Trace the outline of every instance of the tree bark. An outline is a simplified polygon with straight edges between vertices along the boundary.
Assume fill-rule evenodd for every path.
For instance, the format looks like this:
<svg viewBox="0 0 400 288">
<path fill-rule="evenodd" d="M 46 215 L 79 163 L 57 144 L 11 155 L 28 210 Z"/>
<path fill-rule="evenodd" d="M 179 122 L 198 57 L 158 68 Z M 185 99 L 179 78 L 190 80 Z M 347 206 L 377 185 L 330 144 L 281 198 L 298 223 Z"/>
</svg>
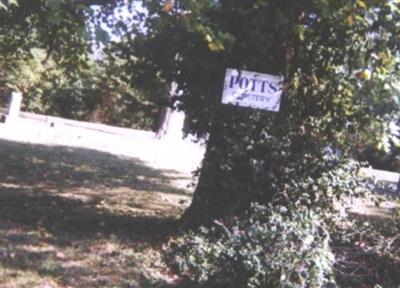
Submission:
<svg viewBox="0 0 400 288">
<path fill-rule="evenodd" d="M 253 177 L 252 168 L 247 159 L 246 153 L 238 153 L 238 155 L 233 155 L 235 148 L 230 146 L 229 141 L 233 138 L 229 138 L 223 133 L 212 133 L 208 141 L 205 155 L 200 173 L 198 184 L 196 188 L 191 206 L 185 212 L 182 218 L 183 225 L 189 228 L 194 228 L 203 225 L 209 225 L 213 220 L 239 214 L 244 211 L 250 206 L 251 200 L 255 198 L 258 191 L 254 188 L 259 183 L 251 183 Z M 239 137 L 235 139 L 239 143 L 243 141 Z M 239 135 L 229 135 L 234 138 Z M 231 167 L 226 166 L 229 162 Z"/>
<path fill-rule="evenodd" d="M 257 152 L 258 156 L 251 155 L 255 152 L 246 151 L 249 141 L 244 141 L 245 136 L 255 137 L 263 128 L 251 128 L 261 123 L 250 122 L 243 113 L 240 121 L 248 124 L 245 130 L 236 129 L 237 125 L 230 122 L 236 116 L 228 117 L 228 121 L 224 120 L 217 120 L 211 132 L 201 170 L 199 179 L 191 205 L 185 212 L 181 219 L 185 227 L 192 228 L 210 224 L 214 219 L 225 218 L 239 215 L 249 209 L 253 202 L 266 204 L 272 200 L 276 191 L 283 188 L 285 183 L 275 183 L 273 178 L 285 179 L 285 173 L 281 162 L 279 166 L 267 161 L 268 157 L 262 148 Z M 292 40 L 286 43 L 283 65 L 283 70 L 286 78 L 281 100 L 281 111 L 275 115 L 276 126 L 283 122 L 288 113 L 288 99 L 285 95 L 285 90 L 287 90 L 291 71 L 291 62 L 295 53 Z M 285 136 L 285 129 L 277 129 L 276 140 Z M 221 118 L 225 110 L 229 114 L 241 114 L 239 110 L 222 109 Z M 255 168 L 252 161 L 263 163 L 261 169 Z M 268 117 L 261 117 L 266 125 Z M 227 126 L 231 126 L 227 133 Z M 230 167 L 226 168 L 227 163 Z M 273 184 L 275 188 L 271 188 Z"/>
<path fill-rule="evenodd" d="M 202 225 L 206 225 L 210 223 L 215 219 L 222 217 L 228 213 L 227 209 L 232 209 L 231 204 L 229 200 L 234 200 L 231 194 L 223 188 L 223 180 L 221 177 L 223 173 L 221 169 L 221 155 L 217 152 L 215 135 L 211 133 L 207 146 L 206 152 L 203 160 L 197 187 L 196 188 L 191 205 L 185 212 L 182 218 L 183 226 L 190 228 L 194 228 Z"/>
</svg>

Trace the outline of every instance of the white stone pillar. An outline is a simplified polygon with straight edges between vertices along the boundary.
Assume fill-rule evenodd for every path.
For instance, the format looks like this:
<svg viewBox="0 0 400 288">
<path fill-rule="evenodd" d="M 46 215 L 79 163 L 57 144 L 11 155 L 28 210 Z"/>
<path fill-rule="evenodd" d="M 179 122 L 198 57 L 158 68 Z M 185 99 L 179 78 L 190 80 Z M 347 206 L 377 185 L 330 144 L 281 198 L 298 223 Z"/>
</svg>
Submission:
<svg viewBox="0 0 400 288">
<path fill-rule="evenodd" d="M 19 117 L 20 107 L 21 109 L 22 97 L 22 93 L 20 92 L 12 92 L 10 99 L 8 110 L 8 116 L 12 118 L 13 117 Z"/>
<path fill-rule="evenodd" d="M 21 92 L 12 92 L 9 103 L 8 110 L 5 120 L 6 123 L 8 123 L 16 121 L 19 117 L 20 110 L 23 97 Z"/>
<path fill-rule="evenodd" d="M 175 108 L 165 107 L 165 115 L 163 115 L 164 119 L 162 119 L 162 124 L 157 133 L 156 137 L 160 139 L 164 139 L 168 138 L 169 140 L 173 139 L 178 140 L 183 140 L 184 136 L 183 129 L 184 128 L 185 114 L 183 111 L 179 111 L 176 106 Z M 177 90 L 179 85 L 174 81 L 172 81 L 169 93 L 169 98 L 182 96 L 182 92 Z"/>
</svg>

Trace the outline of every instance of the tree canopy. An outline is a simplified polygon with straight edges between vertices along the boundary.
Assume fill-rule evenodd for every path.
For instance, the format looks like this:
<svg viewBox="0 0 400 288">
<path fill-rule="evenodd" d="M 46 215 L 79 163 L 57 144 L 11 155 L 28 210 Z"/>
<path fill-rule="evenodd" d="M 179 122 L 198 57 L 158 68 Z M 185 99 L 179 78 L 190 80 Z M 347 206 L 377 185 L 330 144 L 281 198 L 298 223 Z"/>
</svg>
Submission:
<svg viewBox="0 0 400 288">
<path fill-rule="evenodd" d="M 120 57 L 135 55 L 134 67 L 152 67 L 154 73 L 167 81 L 177 81 L 183 95 L 180 99 L 180 106 L 188 115 L 188 132 L 208 137 L 208 147 L 193 203 L 187 215 L 199 222 L 239 211 L 247 207 L 254 201 L 265 202 L 279 192 L 285 191 L 287 183 L 299 177 L 316 177 L 320 172 L 326 150 L 340 152 L 344 156 L 352 155 L 367 141 L 378 141 L 387 130 L 385 125 L 398 114 L 399 102 L 399 3 L 395 1 L 295 1 L 256 0 L 252 1 L 143 1 L 149 12 L 145 25 L 146 29 L 121 49 Z M 285 88 L 280 112 L 276 114 L 262 111 L 225 106 L 220 104 L 223 79 L 226 68 L 246 69 L 285 77 Z"/>
</svg>

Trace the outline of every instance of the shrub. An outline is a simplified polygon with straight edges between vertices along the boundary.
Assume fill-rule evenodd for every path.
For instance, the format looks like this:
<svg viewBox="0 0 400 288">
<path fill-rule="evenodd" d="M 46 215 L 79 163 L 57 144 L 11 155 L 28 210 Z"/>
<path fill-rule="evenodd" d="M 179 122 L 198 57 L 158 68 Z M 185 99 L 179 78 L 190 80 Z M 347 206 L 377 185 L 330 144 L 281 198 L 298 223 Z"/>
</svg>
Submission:
<svg viewBox="0 0 400 288">
<path fill-rule="evenodd" d="M 171 241 L 166 256 L 167 260 L 178 272 L 196 282 L 205 284 L 209 287 L 331 287 L 335 285 L 332 268 L 333 267 L 334 257 L 329 247 L 330 236 L 321 218 L 310 210 L 305 209 L 291 213 L 282 207 L 278 210 L 263 206 L 254 206 L 248 216 L 240 220 L 235 220 L 228 228 L 220 222 L 216 222 L 216 227 L 210 229 L 202 228 L 199 233 L 190 233 L 178 239 Z"/>
<path fill-rule="evenodd" d="M 336 287 L 333 270 L 334 256 L 330 248 L 330 231 L 335 231 L 336 224 L 347 216 L 345 203 L 356 196 L 364 195 L 368 187 L 357 175 L 359 165 L 353 161 L 343 161 L 327 155 L 325 166 L 317 178 L 303 177 L 293 178 L 286 186 L 285 191 L 278 194 L 269 205 L 254 205 L 250 211 L 236 219 L 225 219 L 223 223 L 217 220 L 212 227 L 190 232 L 185 235 L 170 242 L 165 254 L 166 261 L 181 275 L 207 287 Z"/>
</svg>

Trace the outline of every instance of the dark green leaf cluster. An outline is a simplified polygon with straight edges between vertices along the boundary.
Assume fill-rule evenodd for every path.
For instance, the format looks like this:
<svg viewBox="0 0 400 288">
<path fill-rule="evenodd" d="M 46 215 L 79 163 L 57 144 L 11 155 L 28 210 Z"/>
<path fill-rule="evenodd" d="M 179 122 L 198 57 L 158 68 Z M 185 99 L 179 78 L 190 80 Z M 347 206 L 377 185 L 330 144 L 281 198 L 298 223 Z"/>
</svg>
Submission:
<svg viewBox="0 0 400 288">
<path fill-rule="evenodd" d="M 331 157 L 326 157 L 326 171 L 319 176 L 313 178 L 305 176 L 302 180 L 296 179 L 287 182 L 284 192 L 278 194 L 268 206 L 255 205 L 245 214 L 237 218 L 230 218 L 223 221 L 216 220 L 209 228 L 201 228 L 171 241 L 166 254 L 166 260 L 181 276 L 186 277 L 197 283 L 201 283 L 208 287 L 336 287 L 334 270 L 335 260 L 331 248 L 331 234 L 336 234 L 336 227 L 346 218 L 346 203 L 357 197 L 366 193 L 368 184 L 356 176 L 357 164 L 353 162 L 339 162 Z"/>
<path fill-rule="evenodd" d="M 210 230 L 204 229 L 198 233 L 189 234 L 170 243 L 167 259 L 172 266 L 183 275 L 198 283 L 203 283 L 205 287 L 331 287 L 336 287 L 333 275 L 333 269 L 334 257 L 329 246 L 329 234 L 319 216 L 310 211 L 298 210 L 291 215 L 282 207 L 273 211 L 263 206 L 254 206 L 249 217 L 244 220 L 239 220 L 227 227 L 220 223 Z"/>
<path fill-rule="evenodd" d="M 90 121 L 138 129 L 153 130 L 157 129 L 157 122 L 160 111 L 162 105 L 155 99 L 151 99 L 143 93 L 132 87 L 131 75 L 127 73 L 123 62 L 119 61 L 115 62 L 111 58 L 100 63 L 92 61 L 87 61 L 87 69 L 71 74 L 61 67 L 54 65 L 47 65 L 47 69 L 41 74 L 40 81 L 33 87 L 28 90 L 24 98 L 24 110 L 32 112 L 80 120 Z"/>
<path fill-rule="evenodd" d="M 22 62 L 26 63 L 33 60 L 39 61 L 44 64 L 51 58 L 63 67 L 67 67 L 71 70 L 84 68 L 90 50 L 90 46 L 85 29 L 86 14 L 88 7 L 78 5 L 72 1 L 54 1 L 35 0 L 31 1 L 19 1 L 14 5 L 9 5 L 7 9 L 0 9 L 0 67 L 5 71 L 14 75 L 17 74 Z M 12 88 L 20 90 L 23 92 L 27 91 L 29 87 L 35 85 L 35 82 L 30 85 L 25 81 L 20 81 L 17 77 L 16 81 L 8 81 Z M 38 58 L 34 51 L 38 49 L 46 51 L 44 56 Z"/>
</svg>

